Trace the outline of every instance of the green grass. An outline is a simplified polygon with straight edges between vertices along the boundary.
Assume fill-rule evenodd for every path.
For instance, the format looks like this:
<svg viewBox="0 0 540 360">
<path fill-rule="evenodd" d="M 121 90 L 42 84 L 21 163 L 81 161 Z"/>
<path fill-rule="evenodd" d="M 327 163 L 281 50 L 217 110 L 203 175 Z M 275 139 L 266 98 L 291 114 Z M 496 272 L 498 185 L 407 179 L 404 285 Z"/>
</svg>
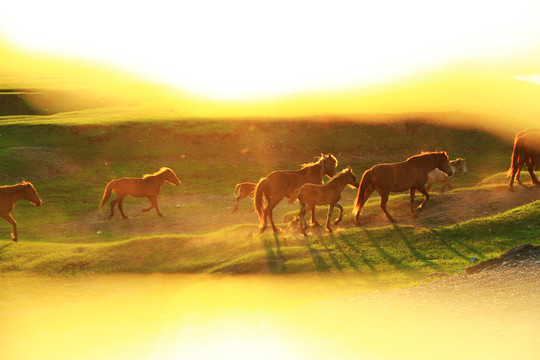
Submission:
<svg viewBox="0 0 540 360">
<path fill-rule="evenodd" d="M 191 235 L 173 235 L 135 237 L 127 240 L 88 244 L 66 244 L 35 242 L 22 242 L 17 244 L 0 240 L 0 271 L 20 271 L 48 274 L 141 273 L 161 272 L 168 273 L 272 273 L 279 274 L 312 273 L 356 274 L 388 284 L 401 284 L 416 281 L 433 272 L 457 273 L 470 265 L 470 258 L 488 259 L 522 243 L 540 244 L 540 200 L 495 216 L 473 220 L 450 226 L 431 228 L 416 228 L 411 226 L 393 225 L 377 228 L 351 228 L 332 234 L 319 233 L 306 238 L 297 234 L 274 235 L 270 234 L 254 235 L 255 226 L 239 226 L 205 234 Z"/>
<path fill-rule="evenodd" d="M 107 108 L 43 116 L 20 116 L 0 117 L 0 161 L 3 165 L 0 181 L 8 185 L 25 179 L 33 182 L 45 203 L 39 209 L 23 201 L 17 204 L 12 216 L 18 221 L 21 241 L 17 244 L 9 242 L 10 224 L 0 222 L 0 263 L 0 271 L 27 271 L 44 273 L 171 272 L 266 273 L 346 272 L 375 277 L 416 279 L 430 272 L 440 271 L 455 272 L 467 266 L 469 257 L 488 258 L 522 241 L 535 242 L 538 237 L 538 203 L 504 215 L 475 222 L 431 229 L 402 226 L 368 229 L 350 228 L 331 235 L 317 235 L 307 238 L 295 235 L 257 236 L 257 221 L 238 220 L 238 226 L 219 225 L 219 217 L 231 210 L 233 185 L 243 181 L 254 181 L 276 169 L 295 169 L 324 152 L 332 152 L 339 160 L 339 169 L 351 165 L 358 177 L 376 163 L 398 161 L 421 151 L 446 150 L 451 158 L 466 157 L 470 175 L 457 174 L 453 179 L 454 188 L 472 187 L 493 174 L 506 171 L 513 139 L 502 139 L 480 131 L 453 128 L 424 123 L 430 118 L 410 118 L 404 115 L 403 122 L 380 124 L 364 123 L 347 120 L 235 120 L 183 119 L 177 111 Z M 107 222 L 99 215 L 98 207 L 104 187 L 110 179 L 154 172 L 163 165 L 173 168 L 183 182 L 178 188 L 164 185 L 159 202 L 167 217 L 160 219 L 149 213 L 143 217 L 138 212 L 144 200 L 127 199 L 126 208 L 133 220 L 124 223 L 117 219 Z M 184 196 L 230 196 L 210 210 L 205 203 L 184 204 Z M 363 215 L 379 213 L 377 198 L 369 200 Z M 507 221 L 513 216 L 523 218 L 524 229 L 517 229 Z M 419 121 L 413 132 L 408 132 L 403 124 Z M 201 225 L 189 220 L 194 213 L 201 217 Z M 400 200 L 408 195 L 394 195 L 390 201 Z M 326 209 L 319 209 L 319 219 L 325 218 Z M 346 204 L 346 222 L 351 204 Z"/>
</svg>

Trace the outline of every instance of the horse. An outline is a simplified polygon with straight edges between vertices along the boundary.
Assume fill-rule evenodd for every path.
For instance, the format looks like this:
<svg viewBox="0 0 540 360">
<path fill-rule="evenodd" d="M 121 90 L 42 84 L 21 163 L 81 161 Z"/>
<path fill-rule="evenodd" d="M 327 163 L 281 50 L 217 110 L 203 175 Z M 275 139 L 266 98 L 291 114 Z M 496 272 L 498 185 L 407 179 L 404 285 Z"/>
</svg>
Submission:
<svg viewBox="0 0 540 360">
<path fill-rule="evenodd" d="M 540 132 L 540 128 L 531 128 L 517 132 L 514 139 L 514 148 L 518 138 L 519 138 L 524 135 L 529 133 L 536 132 Z M 522 166 L 519 166 L 519 167 L 516 174 L 515 179 L 519 184 L 522 184 L 520 177 Z M 537 163 L 533 170 L 538 170 L 539 164 Z"/>
<path fill-rule="evenodd" d="M 295 190 L 307 183 L 322 184 L 324 175 L 332 177 L 336 174 L 337 159 L 331 154 L 322 155 L 314 162 L 302 165 L 301 169 L 297 170 L 280 170 L 272 172 L 267 176 L 260 179 L 255 189 L 254 205 L 261 224 L 260 229 L 261 235 L 267 227 L 267 219 L 269 219 L 274 233 L 279 232 L 274 223 L 272 211 L 279 202 L 285 197 L 290 198 Z M 312 222 L 314 221 L 315 215 L 313 211 L 312 216 Z M 267 201 L 267 205 L 264 207 L 264 197 Z"/>
<path fill-rule="evenodd" d="M 254 196 L 254 191 L 257 184 L 249 182 L 244 182 L 236 185 L 234 195 L 236 200 L 234 209 L 233 209 L 231 213 L 235 213 L 238 209 L 240 199 L 241 200 L 249 196 L 252 197 Z"/>
<path fill-rule="evenodd" d="M 534 169 L 540 159 L 540 132 L 529 132 L 520 136 L 515 139 L 511 161 L 511 165 L 506 175 L 511 178 L 508 189 L 509 191 L 513 191 L 513 183 L 517 173 L 525 163 L 527 167 L 531 178 L 532 183 L 539 186 L 540 184 L 534 173 Z"/>
<path fill-rule="evenodd" d="M 357 195 L 354 202 L 353 211 L 354 220 L 355 224 L 359 225 L 359 216 L 362 208 L 367 200 L 374 190 L 377 190 L 381 197 L 380 207 L 390 222 L 394 223 L 396 222 L 388 212 L 386 206 L 390 192 L 401 192 L 409 189 L 410 197 L 411 214 L 415 217 L 417 216 L 414 210 L 414 201 L 415 191 L 417 190 L 423 194 L 425 198 L 421 205 L 417 207 L 417 211 L 422 210 L 430 196 L 425 186 L 428 178 L 428 173 L 436 168 L 450 176 L 454 173 L 450 166 L 448 156 L 446 152 L 429 152 L 409 157 L 406 161 L 395 163 L 391 163 L 379 164 L 364 172 L 360 184 Z"/>
<path fill-rule="evenodd" d="M 342 192 L 347 185 L 358 189 L 359 183 L 350 166 L 349 166 L 337 174 L 327 183 L 323 185 L 315 184 L 305 184 L 294 192 L 294 194 L 290 197 L 289 204 L 291 204 L 298 200 L 300 204 L 300 210 L 299 214 L 301 230 L 304 236 L 306 236 L 306 224 L 305 219 L 306 209 L 310 209 L 314 213 L 316 205 L 329 205 L 325 228 L 328 232 L 332 232 L 330 225 L 331 218 L 334 207 L 337 207 L 340 211 L 339 216 L 334 222 L 335 226 L 342 220 L 343 208 L 338 202 L 340 201 Z M 312 226 L 319 225 L 316 223 L 311 223 Z"/>
<path fill-rule="evenodd" d="M 130 195 L 134 197 L 147 197 L 152 205 L 148 208 L 142 209 L 143 213 L 155 208 L 158 216 L 162 217 L 163 215 L 159 210 L 157 200 L 157 196 L 160 192 L 163 183 L 167 182 L 173 185 L 179 185 L 181 182 L 171 168 L 163 167 L 160 170 L 152 174 L 147 174 L 140 178 L 135 178 L 129 177 L 111 180 L 106 186 L 100 205 L 101 211 L 111 196 L 112 192 L 116 191 L 116 198 L 110 202 L 111 210 L 108 219 L 111 219 L 114 215 L 114 206 L 117 205 L 123 219 L 128 219 L 123 210 L 123 202 L 126 196 Z"/>
<path fill-rule="evenodd" d="M 450 177 L 438 169 L 437 168 L 429 172 L 428 175 L 427 187 L 426 188 L 429 193 L 433 185 L 437 182 L 442 182 L 443 184 L 440 192 L 443 193 L 446 188 L 449 188 L 449 190 L 452 190 L 452 186 L 450 182 Z M 462 171 L 466 176 L 468 172 L 466 165 L 466 160 L 462 158 L 458 158 L 449 162 L 451 168 L 454 174 L 458 171 Z"/>
<path fill-rule="evenodd" d="M 14 242 L 18 242 L 18 238 L 17 223 L 10 214 L 14 207 L 15 203 L 19 200 L 24 198 L 34 205 L 39 207 L 42 203 L 42 201 L 33 185 L 29 182 L 24 181 L 16 185 L 0 186 L 0 216 L 8 221 L 13 226 L 13 230 L 11 237 Z"/>
</svg>

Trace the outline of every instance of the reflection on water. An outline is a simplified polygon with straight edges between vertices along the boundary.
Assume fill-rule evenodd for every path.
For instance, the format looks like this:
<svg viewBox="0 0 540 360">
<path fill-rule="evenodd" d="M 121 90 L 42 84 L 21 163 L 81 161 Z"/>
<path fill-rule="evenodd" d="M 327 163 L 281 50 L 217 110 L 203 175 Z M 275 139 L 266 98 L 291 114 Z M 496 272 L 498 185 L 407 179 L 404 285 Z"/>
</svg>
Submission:
<svg viewBox="0 0 540 360">
<path fill-rule="evenodd" d="M 529 313 L 499 314 L 456 302 L 455 307 L 443 309 L 432 304 L 407 304 L 384 291 L 378 292 L 368 288 L 360 279 L 352 277 L 220 277 L 165 275 L 128 275 L 52 279 L 14 274 L 1 274 L 0 279 L 3 285 L 0 294 L 0 359 L 295 359 L 476 359 L 480 358 L 501 359 L 513 358 L 532 359 L 540 350 L 536 344 L 538 316 L 529 317 Z"/>
</svg>

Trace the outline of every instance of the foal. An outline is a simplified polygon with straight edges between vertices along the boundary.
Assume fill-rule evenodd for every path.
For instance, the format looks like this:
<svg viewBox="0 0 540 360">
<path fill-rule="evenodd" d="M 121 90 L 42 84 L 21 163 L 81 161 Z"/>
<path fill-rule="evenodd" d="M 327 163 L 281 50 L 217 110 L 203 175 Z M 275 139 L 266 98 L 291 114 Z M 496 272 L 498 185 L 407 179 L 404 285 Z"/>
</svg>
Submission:
<svg viewBox="0 0 540 360">
<path fill-rule="evenodd" d="M 299 214 L 302 234 L 306 237 L 306 225 L 305 218 L 306 210 L 311 210 L 314 215 L 315 205 L 329 205 L 325 228 L 328 232 L 332 232 L 330 225 L 330 220 L 334 207 L 337 207 L 340 211 L 339 217 L 333 222 L 336 226 L 342 219 L 343 207 L 338 203 L 345 186 L 349 185 L 351 187 L 358 188 L 359 183 L 350 166 L 349 166 L 331 179 L 328 183 L 323 185 L 313 184 L 305 184 L 294 192 L 289 201 L 291 205 L 297 198 L 300 204 L 300 210 Z M 311 226 L 318 225 L 314 220 L 312 216 Z"/>
</svg>

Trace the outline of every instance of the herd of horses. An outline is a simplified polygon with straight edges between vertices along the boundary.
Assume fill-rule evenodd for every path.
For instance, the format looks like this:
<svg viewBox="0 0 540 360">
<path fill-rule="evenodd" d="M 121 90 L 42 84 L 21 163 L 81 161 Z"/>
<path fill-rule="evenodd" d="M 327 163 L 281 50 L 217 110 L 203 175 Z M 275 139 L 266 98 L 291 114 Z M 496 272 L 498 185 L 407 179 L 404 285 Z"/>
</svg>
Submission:
<svg viewBox="0 0 540 360">
<path fill-rule="evenodd" d="M 311 211 L 311 225 L 316 227 L 315 206 L 329 205 L 325 228 L 328 232 L 332 231 L 330 221 L 334 208 L 338 207 L 340 214 L 333 224 L 337 224 L 342 220 L 343 208 L 339 203 L 344 187 L 349 186 L 358 189 L 352 211 L 355 224 L 360 225 L 359 217 L 363 207 L 372 193 L 376 190 L 380 196 L 380 207 L 390 222 L 396 222 L 387 210 L 386 205 L 391 192 L 410 191 L 410 212 L 414 218 L 430 198 L 429 191 L 435 182 L 444 182 L 441 192 L 448 188 L 452 189 L 448 178 L 458 171 L 467 172 L 465 159 L 450 160 L 446 152 L 429 152 L 412 156 L 402 162 L 377 164 L 364 172 L 359 182 L 350 166 L 337 173 L 338 160 L 331 154 L 322 154 L 316 161 L 302 165 L 299 170 L 283 170 L 275 171 L 260 179 L 258 183 L 249 182 L 237 184 L 235 190 L 236 201 L 233 213 L 238 210 L 238 201 L 248 196 L 253 197 L 254 207 L 260 222 L 260 234 L 265 231 L 269 222 L 274 232 L 280 232 L 273 221 L 273 210 L 284 198 L 288 198 L 290 204 L 298 201 L 300 205 L 299 218 L 301 232 L 305 235 L 307 226 L 305 216 L 307 211 Z M 167 182 L 178 186 L 181 182 L 172 169 L 164 167 L 155 173 L 138 178 L 129 177 L 111 180 L 106 186 L 100 204 L 102 210 L 114 192 L 117 196 L 110 203 L 109 220 L 114 216 L 114 209 L 116 205 L 123 219 L 127 219 L 123 209 L 123 201 L 128 195 L 141 198 L 147 197 L 151 206 L 142 210 L 144 212 L 155 209 L 158 216 L 163 216 L 159 210 L 157 198 L 163 184 Z M 507 175 L 511 178 L 508 189 L 513 192 L 513 184 L 516 179 L 521 184 L 519 176 L 521 169 L 526 165 L 533 184 L 540 185 L 534 171 L 540 164 L 540 128 L 534 128 L 518 132 L 515 136 L 510 168 Z M 33 185 L 29 182 L 23 181 L 22 183 L 0 187 L 0 215 L 13 226 L 12 241 L 18 242 L 17 223 L 10 214 L 18 200 L 25 199 L 36 206 L 40 206 L 42 201 Z M 416 190 L 424 196 L 423 202 L 415 209 L 414 202 Z M 322 180 L 326 176 L 332 179 L 326 183 Z"/>
</svg>

